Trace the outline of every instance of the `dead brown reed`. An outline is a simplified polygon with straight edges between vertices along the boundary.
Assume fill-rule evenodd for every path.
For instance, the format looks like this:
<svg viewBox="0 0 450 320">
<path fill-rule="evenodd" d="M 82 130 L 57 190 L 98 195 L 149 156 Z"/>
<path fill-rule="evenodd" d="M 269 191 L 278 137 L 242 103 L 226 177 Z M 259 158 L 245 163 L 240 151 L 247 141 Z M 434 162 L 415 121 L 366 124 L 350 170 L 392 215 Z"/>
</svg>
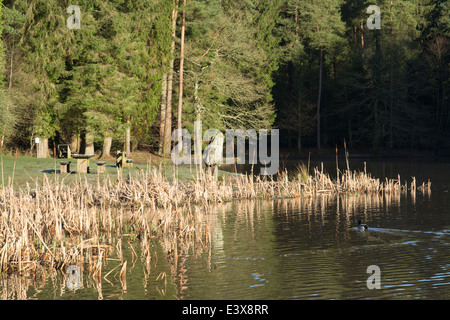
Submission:
<svg viewBox="0 0 450 320">
<path fill-rule="evenodd" d="M 215 216 L 209 213 L 213 205 L 237 199 L 250 199 L 301 198 L 327 194 L 357 193 L 376 194 L 397 194 L 409 190 L 415 193 L 417 189 L 425 193 L 430 193 L 431 182 L 416 188 L 415 178 L 410 185 L 402 184 L 400 179 L 381 181 L 372 177 L 366 172 L 347 171 L 339 173 L 339 180 L 334 180 L 321 169 L 314 169 L 312 174 L 304 168 L 291 176 L 284 170 L 276 178 L 244 175 L 230 176 L 220 181 L 200 171 L 193 181 L 185 182 L 175 179 L 171 181 L 165 179 L 162 168 L 147 167 L 125 177 L 123 171 L 115 181 L 108 176 L 94 185 L 81 177 L 69 185 L 59 178 L 49 180 L 46 175 L 41 182 L 36 181 L 17 191 L 10 185 L 0 190 L 0 272 L 36 273 L 42 270 L 65 270 L 69 265 L 76 264 L 91 274 L 95 282 L 100 284 L 104 266 L 109 261 L 119 260 L 118 273 L 122 285 L 125 289 L 127 264 L 121 251 L 122 242 L 125 237 L 132 241 L 139 240 L 141 259 L 145 267 L 145 274 L 150 274 L 151 262 L 156 259 L 151 246 L 156 240 L 161 243 L 168 259 L 176 264 L 179 256 L 194 248 L 197 253 L 210 249 Z"/>
</svg>

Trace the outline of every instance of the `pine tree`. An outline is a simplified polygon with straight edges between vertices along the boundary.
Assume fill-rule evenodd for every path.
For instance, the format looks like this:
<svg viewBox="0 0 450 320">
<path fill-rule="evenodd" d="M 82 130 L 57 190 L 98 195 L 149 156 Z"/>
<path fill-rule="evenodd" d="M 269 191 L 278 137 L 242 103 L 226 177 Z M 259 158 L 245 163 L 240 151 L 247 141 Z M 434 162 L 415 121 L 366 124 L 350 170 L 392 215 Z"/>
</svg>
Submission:
<svg viewBox="0 0 450 320">
<path fill-rule="evenodd" d="M 32 148 L 34 139 L 69 142 L 76 136 L 83 136 L 86 142 L 103 143 L 104 154 L 109 155 L 112 141 L 125 142 L 126 149 L 131 150 L 131 145 L 151 148 L 157 145 L 162 154 L 169 155 L 171 148 L 172 119 L 192 131 L 194 120 L 202 120 L 204 128 L 269 128 L 275 125 L 284 130 L 300 151 L 305 146 L 335 145 L 345 140 L 354 147 L 371 146 L 374 151 L 380 148 L 417 147 L 438 149 L 450 147 L 450 110 L 448 101 L 449 71 L 449 3 L 443 0 L 383 0 L 376 3 L 381 9 L 381 30 L 369 30 L 366 25 L 370 0 L 272 0 L 189 0 L 186 8 L 180 0 L 131 1 L 117 0 L 79 0 L 82 16 L 81 29 L 69 30 L 66 25 L 68 1 L 1 0 L 0 79 L 2 85 L 0 127 L 10 147 Z M 184 61 L 181 56 L 183 10 L 185 15 Z M 179 102 L 178 115 L 173 116 L 175 102 Z"/>
<path fill-rule="evenodd" d="M 41 138 L 41 156 L 46 156 L 48 153 L 48 139 L 53 138 L 59 130 L 58 111 L 60 105 L 58 92 L 61 78 L 64 77 L 66 57 L 67 53 L 70 49 L 70 36 L 66 24 L 66 9 L 65 4 L 60 1 L 52 0 L 43 2 L 36 0 L 32 0 L 28 2 L 17 1 L 17 9 L 22 12 L 26 12 L 26 19 L 21 44 L 24 54 L 24 71 L 32 76 L 30 82 L 34 88 L 35 98 L 33 103 L 37 108 L 36 116 L 33 129 L 34 135 Z"/>
<path fill-rule="evenodd" d="M 358 125 L 360 138 L 364 140 L 372 140 L 372 147 L 375 152 L 382 145 L 391 149 L 396 145 L 408 145 L 412 136 L 420 131 L 411 130 L 416 121 L 414 117 L 421 115 L 410 99 L 413 84 L 409 73 L 414 59 L 418 53 L 417 39 L 418 35 L 418 19 L 417 12 L 421 10 L 416 3 L 404 1 L 387 1 L 379 3 L 382 14 L 381 30 L 371 30 L 364 28 L 360 35 L 361 42 L 355 42 L 357 51 L 360 56 L 358 62 L 359 66 L 348 76 L 354 79 L 350 82 L 351 92 L 350 104 L 354 106 L 353 113 L 358 113 L 361 121 Z M 363 14 L 366 8 L 361 8 Z"/>
<path fill-rule="evenodd" d="M 63 130 L 63 136 L 71 140 L 73 136 L 79 136 L 82 140 L 79 152 L 92 152 L 92 143 L 111 129 L 115 129 L 116 124 L 106 112 L 114 103 L 114 99 L 109 97 L 107 85 L 111 83 L 107 78 L 114 77 L 116 69 L 113 60 L 109 54 L 109 42 L 112 33 L 111 22 L 106 16 L 110 9 L 107 2 L 98 1 L 93 3 L 80 3 L 82 15 L 82 24 L 81 29 L 70 31 L 71 47 L 66 58 L 66 66 L 61 85 L 60 98 L 62 105 L 60 109 L 60 119 Z M 116 108 L 111 112 L 114 114 L 120 109 Z M 89 145 L 90 150 L 86 150 L 86 145 Z"/>
<path fill-rule="evenodd" d="M 177 118 L 178 140 L 178 145 L 182 147 L 182 131 L 183 127 L 182 123 L 183 107 L 183 100 L 184 88 L 183 84 L 184 76 L 184 60 L 185 53 L 184 55 L 185 40 L 186 18 L 186 9 L 187 1 L 183 0 L 182 13 L 181 29 L 180 44 L 180 50 L 179 73 L 179 94 L 178 99 Z M 187 152 L 187 149 L 182 151 Z"/>
<path fill-rule="evenodd" d="M 170 52 L 168 56 L 169 61 L 168 65 L 166 69 L 167 77 L 167 90 L 165 106 L 166 106 L 165 114 L 164 129 L 162 145 L 162 154 L 166 157 L 170 155 L 171 149 L 172 119 L 172 109 L 174 73 L 176 32 L 178 11 L 178 0 L 173 0 L 172 6 L 170 32 Z"/>
<path fill-rule="evenodd" d="M 171 110 L 169 112 L 168 107 L 169 75 L 169 70 L 173 71 L 173 60 L 171 56 L 173 54 L 171 51 L 172 47 L 172 15 L 176 12 L 173 7 L 173 3 L 168 1 L 164 1 L 159 11 L 161 13 L 158 19 L 156 19 L 154 27 L 154 46 L 157 49 L 154 54 L 158 54 L 161 59 L 161 103 L 159 125 L 159 145 L 158 154 L 164 155 L 166 150 L 170 150 L 170 137 L 165 139 L 166 131 L 165 124 L 166 126 L 166 119 L 170 112 L 170 121 L 171 119 Z M 169 145 L 167 148 L 165 141 L 168 141 Z M 171 87 L 173 84 L 173 75 L 172 80 Z M 172 125 L 169 123 L 168 127 Z M 173 46 L 175 46 L 174 41 Z"/>
<path fill-rule="evenodd" d="M 269 70 L 265 74 L 266 78 L 265 80 L 270 87 L 274 86 L 273 79 L 273 73 L 278 69 L 283 53 L 282 46 L 280 46 L 281 39 L 277 28 L 281 22 L 281 9 L 283 4 L 282 0 L 260 0 L 255 1 L 256 11 L 253 24 L 256 29 L 256 38 L 261 48 L 263 48 L 267 56 L 269 64 Z"/>
<path fill-rule="evenodd" d="M 302 149 L 302 135 L 311 131 L 313 122 L 306 98 L 306 74 L 308 57 L 305 52 L 300 33 L 300 0 L 286 0 L 281 5 L 279 22 L 275 32 L 278 36 L 279 42 L 279 47 L 282 51 L 280 55 L 279 62 L 280 66 L 275 73 L 273 79 L 275 84 L 273 92 L 278 111 L 277 116 L 276 126 L 285 133 L 283 136 L 287 137 L 287 144 L 290 149 L 293 132 L 297 138 L 297 148 L 300 153 Z"/>
<path fill-rule="evenodd" d="M 345 25 L 341 19 L 340 8 L 341 0 L 332 0 L 320 1 L 311 0 L 300 3 L 301 32 L 308 47 L 315 51 L 318 55 L 319 73 L 317 107 L 317 149 L 321 151 L 321 108 L 323 76 L 323 68 L 324 54 L 331 53 L 336 50 L 337 47 L 342 46 L 344 41 L 343 37 Z"/>
<path fill-rule="evenodd" d="M 78 120 L 68 127 L 81 129 L 86 127 L 95 136 L 95 140 L 104 142 L 104 154 L 108 156 L 112 138 L 116 139 L 125 136 L 125 151 L 130 152 L 131 136 L 141 138 L 135 142 L 142 143 L 150 140 L 151 128 L 156 119 L 159 102 L 157 98 L 161 91 L 160 81 L 162 69 L 158 59 L 168 42 L 155 28 L 161 19 L 160 10 L 163 2 L 149 4 L 144 1 L 124 4 L 101 0 L 99 9 L 85 9 L 84 18 L 86 27 L 76 33 L 77 45 L 71 59 L 72 63 L 67 81 L 65 121 L 74 121 L 73 115 L 78 115 Z"/>
<path fill-rule="evenodd" d="M 158 140 L 154 136 L 154 127 L 157 123 L 158 116 L 161 106 L 162 79 L 164 74 L 166 74 L 169 60 L 171 40 L 171 29 L 170 31 L 172 8 L 172 3 L 166 0 L 150 1 L 141 0 L 128 3 L 127 15 L 130 17 L 129 23 L 130 27 L 129 32 L 131 36 L 130 41 L 130 49 L 124 57 L 125 66 L 128 70 L 128 75 L 139 79 L 139 93 L 136 97 L 136 105 L 131 111 L 131 129 L 134 141 L 139 144 L 151 145 Z M 131 58 L 132 64 L 126 61 Z"/>
<path fill-rule="evenodd" d="M 7 63 L 7 77 L 8 89 L 11 89 L 13 85 L 13 80 L 14 72 L 16 68 L 15 60 L 17 55 L 20 51 L 19 43 L 21 35 L 23 31 L 23 24 L 25 20 L 25 15 L 13 7 L 9 8 L 5 6 L 3 9 L 4 11 L 4 43 L 7 59 L 5 59 Z"/>
<path fill-rule="evenodd" d="M 420 84 L 420 89 L 414 92 L 416 97 L 427 112 L 428 117 L 427 126 L 432 128 L 428 139 L 433 141 L 432 145 L 434 152 L 438 152 L 440 148 L 448 148 L 450 144 L 448 143 L 450 135 L 450 110 L 449 105 L 450 67 L 450 2 L 441 0 L 431 0 L 427 2 L 427 11 L 425 11 L 425 21 L 421 36 L 422 51 L 416 64 L 421 67 L 414 76 Z"/>
<path fill-rule="evenodd" d="M 31 138 L 33 134 L 32 129 L 34 125 L 36 116 L 36 112 L 34 104 L 37 99 L 34 94 L 33 81 L 33 76 L 24 71 L 22 58 L 23 56 L 23 49 L 20 43 L 24 27 L 25 15 L 22 11 L 17 9 L 17 1 L 11 0 L 5 0 L 1 7 L 4 27 L 3 32 L 3 37 L 0 37 L 0 42 L 2 39 L 5 51 L 6 72 L 4 77 L 5 83 L 5 88 L 1 94 L 0 103 L 2 106 L 2 117 L 7 125 L 4 128 L 4 143 L 6 147 L 24 149 L 29 147 Z"/>
<path fill-rule="evenodd" d="M 7 95 L 6 90 L 3 89 L 4 81 L 5 64 L 5 60 L 4 49 L 2 39 L 2 35 L 4 27 L 3 11 L 2 0 L 0 0 L 0 132 L 1 138 L 0 142 L 3 148 L 4 138 L 7 128 L 13 124 L 13 119 L 12 119 L 10 110 L 12 109 L 11 101 Z"/>
</svg>

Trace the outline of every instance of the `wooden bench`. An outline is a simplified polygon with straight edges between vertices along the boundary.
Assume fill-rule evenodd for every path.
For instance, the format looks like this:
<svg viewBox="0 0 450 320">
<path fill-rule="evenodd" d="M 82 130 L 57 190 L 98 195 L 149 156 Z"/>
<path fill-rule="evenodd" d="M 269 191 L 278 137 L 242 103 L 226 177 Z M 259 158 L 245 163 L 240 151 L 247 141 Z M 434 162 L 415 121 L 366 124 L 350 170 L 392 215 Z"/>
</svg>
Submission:
<svg viewBox="0 0 450 320">
<path fill-rule="evenodd" d="M 116 166 L 125 168 L 128 167 L 132 167 L 133 165 L 134 160 L 132 159 L 128 159 L 126 153 L 121 151 L 117 151 L 116 158 Z"/>
<path fill-rule="evenodd" d="M 60 173 L 69 173 L 70 171 L 70 165 L 71 161 L 61 161 L 60 164 Z"/>
<path fill-rule="evenodd" d="M 99 161 L 95 164 L 97 164 L 97 173 L 100 174 L 101 174 L 105 173 L 106 163 L 106 161 Z"/>
</svg>

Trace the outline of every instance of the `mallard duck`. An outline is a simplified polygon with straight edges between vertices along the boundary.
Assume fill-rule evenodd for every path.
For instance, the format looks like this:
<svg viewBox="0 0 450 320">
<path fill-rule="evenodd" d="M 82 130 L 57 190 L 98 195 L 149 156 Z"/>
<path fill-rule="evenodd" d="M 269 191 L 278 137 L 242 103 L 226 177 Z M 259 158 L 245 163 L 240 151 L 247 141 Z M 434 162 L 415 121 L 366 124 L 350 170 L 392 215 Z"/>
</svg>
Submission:
<svg viewBox="0 0 450 320">
<path fill-rule="evenodd" d="M 366 230 L 368 229 L 368 225 L 366 224 L 362 224 L 360 219 L 358 222 L 358 228 L 361 230 Z"/>
</svg>

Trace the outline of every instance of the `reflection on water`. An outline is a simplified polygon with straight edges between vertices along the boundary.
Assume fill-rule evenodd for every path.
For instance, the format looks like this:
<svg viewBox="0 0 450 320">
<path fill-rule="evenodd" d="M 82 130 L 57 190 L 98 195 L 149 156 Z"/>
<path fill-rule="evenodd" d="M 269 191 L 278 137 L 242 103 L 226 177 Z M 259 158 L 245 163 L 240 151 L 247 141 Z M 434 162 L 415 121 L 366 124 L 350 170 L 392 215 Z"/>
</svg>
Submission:
<svg viewBox="0 0 450 320">
<path fill-rule="evenodd" d="M 108 260 L 102 275 L 98 280 L 82 274 L 79 290 L 69 290 L 66 283 L 70 275 L 57 272 L 39 275 L 34 279 L 13 275 L 0 277 L 0 293 L 2 299 L 416 299 L 450 299 L 450 196 L 443 185 L 430 195 L 377 196 L 359 195 L 322 196 L 314 198 L 281 199 L 270 201 L 238 201 L 210 207 L 205 214 L 205 228 L 210 228 L 209 239 L 205 239 L 205 247 L 180 247 L 178 256 L 168 255 L 164 242 L 152 245 L 152 264 L 143 263 L 137 242 L 122 241 L 123 257 L 129 263 L 123 278 L 116 260 Z M 381 271 L 381 289 L 368 289 L 366 283 L 369 275 L 366 268 L 371 265 L 378 265 Z M 369 230 L 361 232 L 356 228 L 358 219 L 368 224 Z"/>
<path fill-rule="evenodd" d="M 225 213 L 219 216 L 216 227 L 220 240 L 214 243 L 212 255 L 215 263 L 222 272 L 211 273 L 206 289 L 213 283 L 215 290 L 204 295 L 196 290 L 186 291 L 186 298 L 205 298 L 211 295 L 215 298 L 288 299 L 320 298 L 325 299 L 398 298 L 448 298 L 450 291 L 446 286 L 450 278 L 447 271 L 449 258 L 448 249 L 450 230 L 439 228 L 443 218 L 448 227 L 449 217 L 439 216 L 439 220 L 435 220 L 437 213 L 424 210 L 430 207 L 430 198 L 402 198 L 388 199 L 381 197 L 343 195 L 338 198 L 323 196 L 317 199 L 300 199 L 257 202 L 235 203 L 229 210 L 235 214 Z M 366 270 L 369 265 L 378 265 L 382 273 L 382 290 L 369 290 L 366 285 L 367 276 Z M 369 231 L 361 232 L 354 227 L 360 218 L 370 225 Z"/>
</svg>

